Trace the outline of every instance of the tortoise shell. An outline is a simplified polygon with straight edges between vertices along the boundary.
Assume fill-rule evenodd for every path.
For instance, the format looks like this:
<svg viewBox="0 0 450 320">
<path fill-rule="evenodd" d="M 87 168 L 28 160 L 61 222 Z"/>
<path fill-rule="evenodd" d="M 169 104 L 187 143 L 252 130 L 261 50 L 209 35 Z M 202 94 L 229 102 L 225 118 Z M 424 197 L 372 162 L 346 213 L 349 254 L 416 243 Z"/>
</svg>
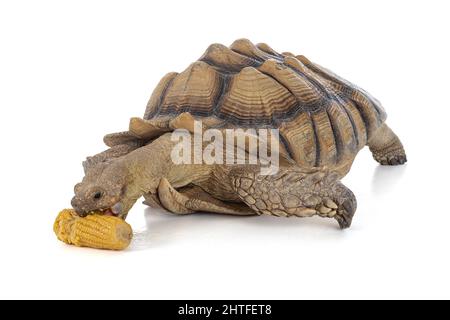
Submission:
<svg viewBox="0 0 450 320">
<path fill-rule="evenodd" d="M 149 101 L 143 119 L 155 124 L 164 132 L 170 127 L 168 121 L 182 114 L 187 113 L 211 127 L 232 128 L 275 128 L 279 130 L 282 147 L 295 162 L 304 167 L 336 166 L 345 160 L 352 159 L 385 120 L 386 114 L 380 103 L 363 90 L 300 55 L 296 56 L 290 53 L 278 53 L 266 44 L 253 44 L 244 38 L 234 42 L 229 48 L 219 44 L 212 44 L 200 58 L 181 73 L 168 73 L 158 84 Z"/>
</svg>

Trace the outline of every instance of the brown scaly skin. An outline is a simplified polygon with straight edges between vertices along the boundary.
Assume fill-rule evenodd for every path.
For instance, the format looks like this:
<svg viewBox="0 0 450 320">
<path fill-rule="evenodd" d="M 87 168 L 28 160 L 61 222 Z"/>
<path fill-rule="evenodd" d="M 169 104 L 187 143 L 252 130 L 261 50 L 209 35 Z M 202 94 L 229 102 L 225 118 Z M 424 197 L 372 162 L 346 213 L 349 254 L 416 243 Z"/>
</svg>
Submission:
<svg viewBox="0 0 450 320">
<path fill-rule="evenodd" d="M 176 213 L 189 213 L 199 211 L 207 211 L 243 215 L 248 215 L 250 211 L 223 203 L 218 197 L 212 201 L 204 197 L 205 201 L 187 199 L 183 202 L 183 196 L 175 190 L 188 185 L 200 185 L 204 191 L 216 194 L 235 192 L 235 198 L 240 200 L 256 214 L 267 214 L 279 216 L 291 216 L 306 217 L 314 215 L 335 218 L 342 228 L 349 227 L 356 208 L 356 201 L 353 193 L 338 181 L 339 175 L 333 172 L 313 170 L 303 170 L 297 166 L 281 167 L 276 175 L 264 176 L 259 174 L 260 168 L 256 166 L 175 165 L 171 162 L 170 153 L 174 144 L 170 139 L 170 134 L 165 134 L 149 145 L 138 149 L 128 154 L 93 167 L 88 171 L 82 182 L 75 187 L 75 196 L 72 201 L 72 205 L 79 215 L 84 216 L 95 210 L 103 210 L 107 213 L 109 208 L 115 208 L 116 215 L 125 219 L 127 214 L 139 197 L 148 194 L 156 194 L 162 182 L 175 187 L 168 187 L 168 193 L 160 193 L 160 199 L 169 199 L 165 207 Z M 217 183 L 210 183 L 210 176 L 219 177 L 223 184 L 217 191 Z"/>
<path fill-rule="evenodd" d="M 98 164 L 94 167 L 90 168 L 87 172 L 81 183 L 75 185 L 74 189 L 75 195 L 71 202 L 72 206 L 80 216 L 84 216 L 97 210 L 105 211 L 111 208 L 115 208 L 118 216 L 125 218 L 127 211 L 131 208 L 138 196 L 133 187 L 133 178 L 121 159 Z"/>
<path fill-rule="evenodd" d="M 84 216 L 96 210 L 104 211 L 106 213 L 115 215 L 125 219 L 128 212 L 138 199 L 144 194 L 150 192 L 155 193 L 161 177 L 167 174 L 172 164 L 170 157 L 170 150 L 172 143 L 167 135 L 158 139 L 158 142 L 135 150 L 127 154 L 98 163 L 87 170 L 86 174 L 81 183 L 77 184 L 74 189 L 75 193 L 71 203 L 73 207 L 79 215 Z"/>
<path fill-rule="evenodd" d="M 174 144 L 167 133 L 146 146 L 140 148 L 119 146 L 94 157 L 103 161 L 93 162 L 81 183 L 75 186 L 75 196 L 72 201 L 72 205 L 79 215 L 84 216 L 93 211 L 102 210 L 106 213 L 115 215 L 125 219 L 130 209 L 141 196 L 145 196 L 150 205 L 162 207 L 174 213 L 183 214 L 204 211 L 238 215 L 261 214 L 306 217 L 317 215 L 336 219 L 342 229 L 349 227 L 356 208 L 356 199 L 352 192 L 339 181 L 348 171 L 333 171 L 322 169 L 304 169 L 297 166 L 280 167 L 278 174 L 266 176 L 260 175 L 258 166 L 174 165 L 169 157 Z M 403 164 L 407 159 L 402 145 L 398 138 L 387 125 L 383 124 L 368 144 L 376 160 L 385 165 Z M 189 188 L 190 184 L 198 186 L 196 192 Z M 198 190 L 205 190 L 203 195 L 198 195 Z M 349 168 L 353 159 L 349 159 L 347 167 Z M 176 190 L 185 187 L 183 193 Z"/>
<path fill-rule="evenodd" d="M 231 170 L 231 182 L 242 200 L 259 214 L 282 216 L 286 217 L 290 216 L 305 217 L 316 215 L 323 217 L 336 218 L 341 228 L 349 228 L 356 208 L 356 199 L 352 192 L 339 181 L 336 173 L 320 171 L 306 171 L 297 167 L 283 168 L 275 175 L 259 176 L 259 168 L 252 170 L 247 167 Z"/>
</svg>

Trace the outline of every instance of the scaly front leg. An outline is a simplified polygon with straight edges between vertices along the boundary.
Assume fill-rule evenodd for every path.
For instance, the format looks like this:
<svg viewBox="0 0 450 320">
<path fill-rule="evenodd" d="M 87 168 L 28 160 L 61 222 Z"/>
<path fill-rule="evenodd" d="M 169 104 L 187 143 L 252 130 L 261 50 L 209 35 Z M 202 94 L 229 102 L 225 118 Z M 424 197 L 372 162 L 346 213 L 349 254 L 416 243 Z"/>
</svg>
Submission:
<svg viewBox="0 0 450 320">
<path fill-rule="evenodd" d="M 356 207 L 356 200 L 354 194 L 338 180 L 338 174 L 324 171 L 306 171 L 296 167 L 280 168 L 276 175 L 261 175 L 257 167 L 241 167 L 232 170 L 230 176 L 231 182 L 239 197 L 257 213 L 280 216 L 288 216 L 309 217 L 315 215 L 323 217 L 335 218 L 342 229 L 350 227 Z"/>
</svg>

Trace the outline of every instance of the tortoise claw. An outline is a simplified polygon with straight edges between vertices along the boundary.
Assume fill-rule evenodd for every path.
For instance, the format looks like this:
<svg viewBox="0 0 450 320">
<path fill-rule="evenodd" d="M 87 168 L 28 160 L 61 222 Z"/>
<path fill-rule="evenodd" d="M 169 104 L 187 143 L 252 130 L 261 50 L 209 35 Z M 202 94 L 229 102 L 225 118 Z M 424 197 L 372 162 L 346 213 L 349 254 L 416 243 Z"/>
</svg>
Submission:
<svg viewBox="0 0 450 320">
<path fill-rule="evenodd" d="M 392 165 L 390 166 L 397 165 L 401 165 L 407 162 L 407 159 L 405 154 L 401 154 L 393 156 L 389 157 L 386 157 L 379 159 L 379 163 L 382 165 Z"/>
<path fill-rule="evenodd" d="M 354 214 L 357 206 L 355 197 L 353 196 L 343 201 L 341 205 L 340 205 L 337 213 L 335 216 L 335 218 L 339 224 L 340 228 L 343 229 L 349 228 L 351 225 Z"/>
</svg>

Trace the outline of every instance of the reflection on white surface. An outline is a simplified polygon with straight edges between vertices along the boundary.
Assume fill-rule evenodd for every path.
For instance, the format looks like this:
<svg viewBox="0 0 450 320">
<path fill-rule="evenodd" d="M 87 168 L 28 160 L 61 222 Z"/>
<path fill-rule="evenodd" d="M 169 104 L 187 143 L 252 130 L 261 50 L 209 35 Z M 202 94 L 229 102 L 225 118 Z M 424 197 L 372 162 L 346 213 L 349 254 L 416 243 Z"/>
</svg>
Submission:
<svg viewBox="0 0 450 320">
<path fill-rule="evenodd" d="M 144 208 L 145 226 L 135 231 L 133 240 L 129 250 L 133 251 L 153 249 L 170 245 L 176 246 L 188 242 L 197 241 L 204 242 L 204 238 L 219 242 L 232 238 L 236 241 L 236 237 L 245 239 L 253 236 L 255 242 L 261 237 L 269 236 L 279 239 L 287 238 L 296 239 L 320 238 L 330 240 L 338 240 L 345 237 L 345 231 L 340 230 L 337 222 L 333 219 L 314 217 L 308 218 L 264 216 L 234 216 L 212 213 L 197 213 L 186 215 L 176 215 L 160 209 Z"/>
<path fill-rule="evenodd" d="M 133 209 L 133 215 L 144 212 L 145 225 L 134 232 L 134 238 L 129 250 L 134 251 L 154 249 L 168 245 L 177 245 L 177 242 L 190 242 L 210 237 L 211 241 L 226 241 L 227 238 L 235 236 L 248 239 L 248 235 L 252 235 L 256 238 L 270 236 L 281 239 L 286 237 L 299 240 L 318 239 L 325 241 L 344 239 L 347 232 L 353 232 L 357 230 L 358 221 L 364 217 L 358 217 L 358 209 L 355 215 L 355 222 L 349 230 L 339 230 L 337 222 L 333 219 L 326 219 L 318 217 L 306 218 L 291 217 L 287 218 L 271 216 L 255 216 L 241 217 L 210 213 L 197 213 L 185 215 L 178 215 L 170 213 L 162 209 L 156 209 L 144 206 L 138 206 L 139 209 Z M 401 181 L 407 169 L 407 165 L 397 166 L 375 166 L 372 176 L 371 185 L 371 195 L 380 196 L 391 193 Z M 363 200 L 361 204 L 369 218 L 376 212 L 375 207 L 370 208 Z M 385 206 L 390 205 L 386 202 Z"/>
<path fill-rule="evenodd" d="M 354 223 L 350 229 L 342 231 L 338 227 L 337 222 L 333 219 L 326 219 L 318 217 L 307 218 L 260 216 L 239 217 L 210 213 L 198 213 L 186 215 L 180 215 L 172 214 L 162 209 L 156 209 L 144 206 L 138 206 L 138 209 L 133 209 L 133 215 L 144 212 L 145 225 L 135 232 L 133 242 L 129 249 L 133 251 L 153 249 L 171 244 L 176 246 L 178 242 L 187 242 L 199 240 L 209 236 L 213 242 L 223 237 L 225 242 L 228 237 L 236 236 L 243 238 L 248 238 L 249 233 L 256 238 L 270 236 L 281 239 L 285 237 L 300 240 L 312 239 L 326 241 L 344 239 L 347 232 L 355 232 L 358 228 L 358 222 L 363 221 L 364 217 L 358 217 L 358 209 L 355 215 Z M 352 177 L 362 188 L 369 183 L 370 192 L 373 197 L 394 193 L 397 185 L 402 183 L 402 179 L 405 175 L 408 165 L 394 166 L 384 166 L 378 165 L 370 168 L 373 172 L 364 171 L 365 176 L 370 178 L 366 180 L 362 177 Z M 370 207 L 365 201 L 369 202 L 370 199 L 359 199 L 359 211 L 363 210 L 367 218 L 372 218 L 376 213 L 376 207 Z M 386 211 L 389 203 L 379 204 L 384 206 Z M 397 198 L 401 198 L 401 194 L 397 194 Z M 363 171 L 361 167 L 356 169 Z M 367 159 L 372 162 L 371 157 Z"/>
<path fill-rule="evenodd" d="M 402 179 L 407 169 L 407 164 L 403 165 L 397 166 L 386 166 L 378 165 L 375 170 L 372 177 L 371 186 L 371 190 L 374 195 L 386 194 L 392 191 L 395 187 Z"/>
</svg>

